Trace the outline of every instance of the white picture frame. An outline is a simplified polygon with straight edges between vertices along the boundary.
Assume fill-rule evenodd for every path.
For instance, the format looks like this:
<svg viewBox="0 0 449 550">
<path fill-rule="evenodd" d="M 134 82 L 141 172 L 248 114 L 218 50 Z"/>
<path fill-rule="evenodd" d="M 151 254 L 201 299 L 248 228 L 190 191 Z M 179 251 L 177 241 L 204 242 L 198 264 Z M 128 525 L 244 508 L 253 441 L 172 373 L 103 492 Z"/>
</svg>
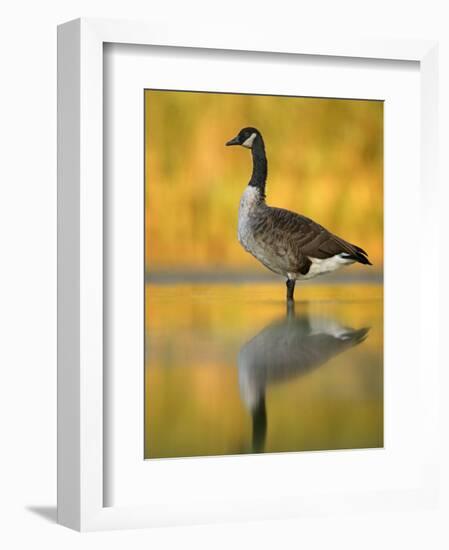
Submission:
<svg viewBox="0 0 449 550">
<path fill-rule="evenodd" d="M 393 500 L 385 492 L 360 494 L 315 495 L 305 503 L 294 497 L 280 504 L 272 493 L 259 508 L 243 504 L 225 513 L 227 503 L 206 503 L 207 515 L 200 508 L 170 513 L 170 508 L 156 510 L 154 506 L 105 506 L 103 369 L 104 365 L 104 306 L 103 265 L 104 247 L 103 192 L 103 72 L 104 44 L 128 44 L 235 51 L 234 55 L 247 51 L 265 53 L 273 59 L 278 54 L 326 56 L 350 59 L 354 58 L 413 61 L 419 63 L 421 90 L 420 134 L 421 150 L 421 212 L 426 240 L 427 263 L 438 264 L 437 197 L 436 153 L 437 149 L 437 86 L 438 60 L 436 42 L 416 40 L 364 40 L 356 37 L 334 40 L 259 35 L 255 30 L 230 38 L 227 29 L 209 28 L 200 36 L 179 24 L 163 29 L 154 23 L 80 19 L 58 27 L 58 522 L 77 530 L 130 528 L 183 523 L 213 522 L 222 519 L 239 520 L 326 513 L 333 509 L 341 511 L 362 507 L 374 511 L 392 500 L 392 507 L 401 505 L 428 506 L 435 502 L 438 480 L 431 472 L 439 457 L 433 449 L 427 455 L 428 464 L 422 463 L 426 475 L 408 489 L 397 490 Z M 423 322 L 419 328 L 421 344 L 426 346 L 427 375 L 420 398 L 426 410 L 427 429 L 432 432 L 429 441 L 435 441 L 437 415 L 436 400 L 438 376 L 437 327 L 428 330 Z M 425 299 L 421 287 L 419 302 L 423 318 L 438 318 L 438 297 L 437 274 L 427 272 L 426 277 L 427 292 Z"/>
</svg>

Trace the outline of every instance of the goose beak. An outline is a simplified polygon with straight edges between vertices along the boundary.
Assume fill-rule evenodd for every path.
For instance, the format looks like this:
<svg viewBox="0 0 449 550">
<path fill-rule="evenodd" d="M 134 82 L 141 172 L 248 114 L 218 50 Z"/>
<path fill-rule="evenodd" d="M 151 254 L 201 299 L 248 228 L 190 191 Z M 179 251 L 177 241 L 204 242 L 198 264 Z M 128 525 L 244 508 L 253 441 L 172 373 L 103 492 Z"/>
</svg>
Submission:
<svg viewBox="0 0 449 550">
<path fill-rule="evenodd" d="M 237 145 L 241 144 L 239 142 L 238 136 L 235 137 L 227 142 L 226 143 L 225 145 L 228 146 Z"/>
</svg>

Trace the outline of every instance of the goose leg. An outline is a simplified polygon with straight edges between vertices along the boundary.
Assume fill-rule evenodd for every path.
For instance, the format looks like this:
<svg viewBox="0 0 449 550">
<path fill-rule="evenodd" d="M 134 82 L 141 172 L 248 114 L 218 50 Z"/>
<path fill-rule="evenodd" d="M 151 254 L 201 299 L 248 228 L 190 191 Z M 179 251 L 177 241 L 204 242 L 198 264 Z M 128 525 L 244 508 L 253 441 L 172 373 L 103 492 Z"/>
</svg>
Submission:
<svg viewBox="0 0 449 550">
<path fill-rule="evenodd" d="M 295 319 L 295 302 L 292 300 L 287 300 L 286 306 L 287 306 L 286 316 L 287 320 Z"/>
<path fill-rule="evenodd" d="M 287 291 L 287 301 L 293 301 L 294 299 L 295 280 L 293 279 L 287 279 L 286 283 Z"/>
</svg>

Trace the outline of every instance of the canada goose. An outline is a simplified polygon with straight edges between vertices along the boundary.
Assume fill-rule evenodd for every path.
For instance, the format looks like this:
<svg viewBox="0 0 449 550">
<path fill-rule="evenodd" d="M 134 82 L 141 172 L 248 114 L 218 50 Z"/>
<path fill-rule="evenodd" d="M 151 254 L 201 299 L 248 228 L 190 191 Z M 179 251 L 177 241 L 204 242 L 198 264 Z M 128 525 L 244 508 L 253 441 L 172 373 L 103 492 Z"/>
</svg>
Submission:
<svg viewBox="0 0 449 550">
<path fill-rule="evenodd" d="M 260 452 L 264 449 L 267 427 L 267 415 L 265 397 L 267 386 L 288 381 L 303 375 L 323 365 L 336 356 L 360 344 L 368 337 L 369 327 L 355 329 L 342 325 L 338 320 L 319 314 L 303 314 L 295 316 L 294 305 L 291 301 L 286 317 L 267 326 L 241 347 L 238 357 L 238 373 L 240 393 L 243 402 L 251 414 L 253 427 L 252 444 L 252 452 Z"/>
<path fill-rule="evenodd" d="M 281 208 L 271 207 L 265 204 L 265 190 L 267 174 L 267 161 L 263 139 L 260 131 L 252 127 L 241 129 L 237 136 L 227 142 L 226 146 L 239 145 L 251 149 L 253 161 L 253 169 L 251 178 L 241 198 L 238 221 L 238 238 L 243 247 L 270 270 L 287 278 L 287 301 L 293 301 L 296 280 L 303 280 L 334 271 L 340 267 L 357 262 L 372 265 L 363 249 L 340 238 L 309 218 Z"/>
</svg>

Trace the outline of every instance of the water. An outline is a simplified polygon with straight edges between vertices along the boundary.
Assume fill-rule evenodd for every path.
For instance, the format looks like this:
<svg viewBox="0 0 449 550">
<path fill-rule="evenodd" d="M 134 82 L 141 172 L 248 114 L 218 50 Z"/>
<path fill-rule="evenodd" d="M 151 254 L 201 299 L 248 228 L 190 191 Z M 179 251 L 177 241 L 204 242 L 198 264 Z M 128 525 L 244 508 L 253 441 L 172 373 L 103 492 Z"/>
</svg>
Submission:
<svg viewBox="0 0 449 550">
<path fill-rule="evenodd" d="M 297 300 L 294 310 L 286 308 L 283 284 L 204 284 L 170 285 L 146 284 L 145 458 L 201 456 L 266 452 L 301 451 L 383 447 L 383 331 L 382 286 L 377 284 L 297 286 Z"/>
</svg>

